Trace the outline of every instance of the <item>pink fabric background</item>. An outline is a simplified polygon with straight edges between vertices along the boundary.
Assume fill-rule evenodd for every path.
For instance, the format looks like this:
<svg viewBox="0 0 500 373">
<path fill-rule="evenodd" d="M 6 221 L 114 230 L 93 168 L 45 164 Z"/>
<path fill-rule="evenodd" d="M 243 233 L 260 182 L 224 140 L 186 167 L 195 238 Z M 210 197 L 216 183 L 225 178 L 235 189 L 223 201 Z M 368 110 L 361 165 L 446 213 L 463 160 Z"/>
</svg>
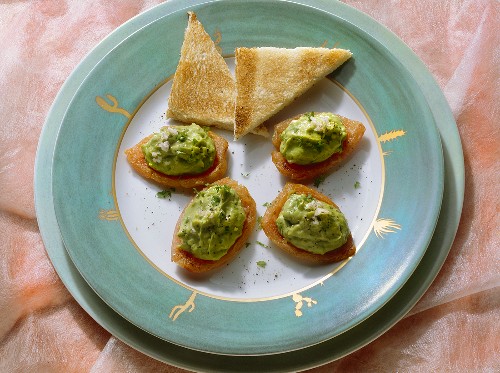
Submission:
<svg viewBox="0 0 500 373">
<path fill-rule="evenodd" d="M 448 371 L 487 372 L 500 371 L 500 268 L 499 264 L 500 128 L 500 3 L 496 0 L 457 0 L 451 1 L 423 0 L 346 0 L 348 4 L 370 15 L 394 32 L 412 48 L 428 67 L 442 89 L 453 111 L 463 143 L 466 180 L 465 201 L 459 230 L 449 256 L 435 282 L 406 318 L 374 342 L 347 357 L 311 371 L 316 372 L 349 371 Z M 57 276 L 46 254 L 37 225 L 33 196 L 33 167 L 38 139 L 46 114 L 61 85 L 79 61 L 102 39 L 115 28 L 137 14 L 155 5 L 158 1 L 100 1 L 0 1 L 0 343 L 0 372 L 179 372 L 184 371 L 158 362 L 132 349 L 109 334 L 87 315 L 70 295 Z"/>
</svg>

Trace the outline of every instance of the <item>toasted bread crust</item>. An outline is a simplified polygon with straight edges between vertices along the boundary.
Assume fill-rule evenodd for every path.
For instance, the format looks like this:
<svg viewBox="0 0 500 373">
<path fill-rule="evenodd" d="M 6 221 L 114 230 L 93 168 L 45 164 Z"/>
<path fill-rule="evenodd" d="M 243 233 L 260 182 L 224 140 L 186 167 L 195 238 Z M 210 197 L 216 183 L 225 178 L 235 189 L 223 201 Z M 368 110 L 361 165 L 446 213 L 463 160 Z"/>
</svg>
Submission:
<svg viewBox="0 0 500 373">
<path fill-rule="evenodd" d="M 234 189 L 240 198 L 246 214 L 246 218 L 243 226 L 243 230 L 241 235 L 235 242 L 224 256 L 215 261 L 200 259 L 185 251 L 180 248 L 182 241 L 177 235 L 185 212 L 185 208 L 181 214 L 175 228 L 172 242 L 171 257 L 172 261 L 181 267 L 191 272 L 199 273 L 206 272 L 219 268 L 234 259 L 244 246 L 253 230 L 256 222 L 256 206 L 255 202 L 249 193 L 246 187 L 229 178 L 225 178 L 215 182 L 211 185 L 227 185 Z"/>
<path fill-rule="evenodd" d="M 234 109 L 236 93 L 235 81 L 224 59 L 217 49 L 216 45 L 198 20 L 195 12 L 188 12 L 188 25 L 185 31 L 180 60 L 173 78 L 172 89 L 168 101 L 167 117 L 187 123 L 194 122 L 201 125 L 213 126 L 222 129 L 234 132 Z M 252 133 L 266 137 L 270 136 L 266 127 L 262 125 L 252 129 Z"/>
<path fill-rule="evenodd" d="M 305 181 L 310 180 L 329 171 L 331 169 L 339 164 L 349 156 L 358 146 L 365 132 L 365 126 L 360 122 L 356 121 L 340 116 L 343 123 L 346 128 L 347 134 L 346 138 L 343 144 L 343 148 L 342 152 L 334 154 L 324 161 L 308 165 L 301 165 L 288 162 L 279 150 L 281 142 L 280 135 L 288 126 L 292 120 L 298 119 L 303 113 L 292 118 L 287 119 L 279 123 L 275 126 L 275 130 L 272 139 L 273 144 L 277 150 L 272 152 L 272 160 L 280 173 L 289 178 L 296 181 Z"/>
<path fill-rule="evenodd" d="M 315 254 L 299 248 L 288 242 L 280 233 L 276 224 L 276 221 L 281 211 L 289 196 L 294 193 L 303 194 L 307 194 L 321 201 L 338 208 L 336 204 L 326 196 L 315 190 L 301 184 L 287 183 L 275 199 L 267 209 L 262 219 L 261 224 L 265 233 L 274 244 L 287 253 L 303 261 L 317 264 L 338 262 L 355 255 L 356 249 L 351 235 L 349 235 L 347 242 L 341 247 L 324 254 Z"/>
<path fill-rule="evenodd" d="M 236 64 L 235 72 L 237 80 L 237 89 L 236 104 L 234 116 L 234 135 L 235 139 L 243 136 L 247 129 L 250 129 L 250 124 L 252 120 L 253 108 L 246 103 L 252 102 L 253 93 L 256 88 L 257 54 L 257 50 L 254 48 L 236 48 L 235 54 Z"/>
<path fill-rule="evenodd" d="M 312 86 L 319 80 L 336 69 L 352 56 L 351 51 L 340 49 L 314 48 L 300 48 L 290 49 L 266 47 L 264 48 L 237 48 L 235 53 L 236 59 L 236 88 L 237 92 L 235 110 L 235 139 L 239 138 L 261 124 L 273 115 L 286 106 Z"/>
<path fill-rule="evenodd" d="M 224 138 L 210 131 L 208 134 L 214 142 L 216 153 L 213 165 L 207 170 L 202 173 L 194 175 L 189 175 L 171 176 L 162 173 L 149 167 L 141 148 L 142 145 L 148 142 L 153 135 L 146 137 L 133 147 L 129 149 L 125 150 L 127 160 L 134 170 L 143 177 L 166 187 L 171 187 L 191 189 L 197 187 L 204 186 L 208 183 L 211 183 L 224 177 L 227 170 L 227 155 L 228 143 Z"/>
<path fill-rule="evenodd" d="M 234 116 L 235 82 L 227 65 L 212 40 L 198 20 L 195 12 L 188 12 L 188 25 L 185 32 L 183 44 L 181 50 L 181 57 L 174 76 L 171 94 L 169 98 L 167 116 L 185 122 L 195 122 L 199 124 L 216 126 L 225 129 L 233 130 Z"/>
</svg>

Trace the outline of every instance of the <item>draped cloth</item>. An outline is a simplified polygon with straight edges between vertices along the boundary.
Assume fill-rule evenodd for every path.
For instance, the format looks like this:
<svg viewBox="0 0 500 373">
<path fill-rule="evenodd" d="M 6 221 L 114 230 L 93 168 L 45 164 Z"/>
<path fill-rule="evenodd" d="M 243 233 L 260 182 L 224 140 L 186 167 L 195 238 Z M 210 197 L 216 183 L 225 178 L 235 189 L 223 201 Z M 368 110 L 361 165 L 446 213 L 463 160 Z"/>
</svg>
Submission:
<svg viewBox="0 0 500 373">
<path fill-rule="evenodd" d="M 465 200 L 458 232 L 449 255 L 435 281 L 409 314 L 375 341 L 341 359 L 310 370 L 314 372 L 396 371 L 426 372 L 430 371 L 491 372 L 500 370 L 500 265 L 499 251 L 500 141 L 499 137 L 500 101 L 500 3 L 496 0 L 370 0 L 348 0 L 344 2 L 368 14 L 400 37 L 423 61 L 442 89 L 456 120 L 462 143 L 465 161 Z M 70 295 L 57 275 L 46 253 L 37 224 L 34 206 L 33 173 L 37 143 L 48 110 L 62 84 L 81 59 L 111 31 L 132 17 L 157 4 L 155 0 L 21 1 L 1 1 L 0 4 L 0 251 L 0 372 L 179 372 L 183 370 L 155 360 L 135 350 L 108 333 L 89 316 Z"/>
</svg>

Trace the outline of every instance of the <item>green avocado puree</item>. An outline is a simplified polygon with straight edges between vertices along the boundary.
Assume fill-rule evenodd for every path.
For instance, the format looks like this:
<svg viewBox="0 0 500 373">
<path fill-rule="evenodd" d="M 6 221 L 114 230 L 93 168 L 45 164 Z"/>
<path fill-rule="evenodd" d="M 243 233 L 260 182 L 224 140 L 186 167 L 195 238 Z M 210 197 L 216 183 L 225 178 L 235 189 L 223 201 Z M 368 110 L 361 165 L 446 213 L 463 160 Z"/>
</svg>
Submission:
<svg viewBox="0 0 500 373">
<path fill-rule="evenodd" d="M 329 113 L 316 113 L 312 112 L 303 115 L 297 119 L 290 122 L 287 128 L 280 135 L 281 142 L 280 147 L 280 151 L 288 162 L 297 164 L 304 165 L 320 162 L 325 160 L 334 154 L 342 151 L 343 142 L 346 137 L 346 130 L 339 116 Z"/>
<path fill-rule="evenodd" d="M 167 175 L 199 174 L 211 167 L 215 159 L 215 146 L 213 141 L 206 131 L 194 123 L 188 126 L 168 126 L 162 127 L 158 133 L 154 133 L 151 138 L 146 144 L 142 145 L 142 150 L 149 167 L 154 169 Z"/>
<path fill-rule="evenodd" d="M 298 248 L 302 249 L 315 254 L 324 254 L 340 247 L 346 243 L 350 233 L 345 216 L 335 207 L 316 199 L 309 195 L 301 194 L 292 194 L 285 203 L 276 221 L 277 226 L 280 233 L 286 240 Z"/>
<path fill-rule="evenodd" d="M 181 248 L 198 258 L 206 260 L 217 260 L 227 253 L 229 249 L 235 242 L 242 232 L 246 216 L 241 200 L 238 195 L 231 187 L 224 185 L 213 185 L 197 194 L 186 208 L 179 230 L 178 235 L 182 240 Z"/>
</svg>

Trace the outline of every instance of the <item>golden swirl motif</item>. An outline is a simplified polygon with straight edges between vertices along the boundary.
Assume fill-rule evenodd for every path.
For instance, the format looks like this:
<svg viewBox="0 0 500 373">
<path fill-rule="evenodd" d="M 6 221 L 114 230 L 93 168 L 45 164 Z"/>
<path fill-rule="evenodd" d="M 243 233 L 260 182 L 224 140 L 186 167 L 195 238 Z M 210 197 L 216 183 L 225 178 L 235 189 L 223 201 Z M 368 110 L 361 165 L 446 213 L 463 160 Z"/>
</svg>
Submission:
<svg viewBox="0 0 500 373">
<path fill-rule="evenodd" d="M 194 291 L 186 302 L 185 304 L 181 305 L 174 306 L 171 311 L 168 317 L 174 321 L 179 317 L 180 313 L 181 314 L 187 310 L 191 312 L 195 309 L 195 305 L 194 300 L 198 292 Z"/>
<path fill-rule="evenodd" d="M 213 35 L 215 39 L 214 42 L 216 48 L 219 53 L 222 54 L 222 49 L 219 44 L 221 42 L 222 36 L 222 35 L 219 29 L 216 29 Z"/>
<path fill-rule="evenodd" d="M 295 315 L 300 318 L 303 314 L 302 309 L 303 306 L 305 302 L 306 303 L 308 308 L 310 308 L 315 304 L 317 304 L 317 301 L 309 297 L 303 297 L 300 293 L 296 293 L 292 295 L 292 298 L 296 304 L 295 307 Z"/>
<path fill-rule="evenodd" d="M 324 40 L 324 41 L 321 45 L 320 47 L 322 48 L 326 48 L 328 44 L 328 40 Z M 340 42 L 335 42 L 332 48 L 337 48 L 340 44 Z"/>
<path fill-rule="evenodd" d="M 404 136 L 407 132 L 403 130 L 393 130 L 388 132 L 384 134 L 379 136 L 378 139 L 380 143 L 383 143 L 392 141 L 397 138 Z M 392 149 L 391 151 L 386 151 L 382 153 L 383 156 L 387 156 L 392 153 Z"/>
<path fill-rule="evenodd" d="M 375 234 L 378 238 L 384 239 L 386 234 L 391 233 L 396 233 L 396 230 L 401 230 L 401 226 L 391 219 L 377 219 L 374 223 L 373 227 Z"/>
<path fill-rule="evenodd" d="M 121 108 L 118 106 L 118 102 L 116 98 L 110 94 L 105 95 L 112 103 L 112 104 L 108 103 L 105 99 L 99 96 L 96 96 L 95 100 L 98 105 L 103 109 L 109 112 L 113 113 L 117 113 L 123 115 L 128 119 L 132 118 L 131 117 L 131 114 L 127 111 L 125 109 Z"/>
<path fill-rule="evenodd" d="M 110 209 L 111 210 L 107 210 L 101 209 L 100 208 L 98 216 L 100 220 L 114 221 L 119 219 L 119 215 L 118 211 Z"/>
<path fill-rule="evenodd" d="M 387 132 L 378 138 L 381 143 L 388 142 L 393 140 L 397 138 L 405 135 L 407 133 L 403 130 L 394 130 Z"/>
</svg>

